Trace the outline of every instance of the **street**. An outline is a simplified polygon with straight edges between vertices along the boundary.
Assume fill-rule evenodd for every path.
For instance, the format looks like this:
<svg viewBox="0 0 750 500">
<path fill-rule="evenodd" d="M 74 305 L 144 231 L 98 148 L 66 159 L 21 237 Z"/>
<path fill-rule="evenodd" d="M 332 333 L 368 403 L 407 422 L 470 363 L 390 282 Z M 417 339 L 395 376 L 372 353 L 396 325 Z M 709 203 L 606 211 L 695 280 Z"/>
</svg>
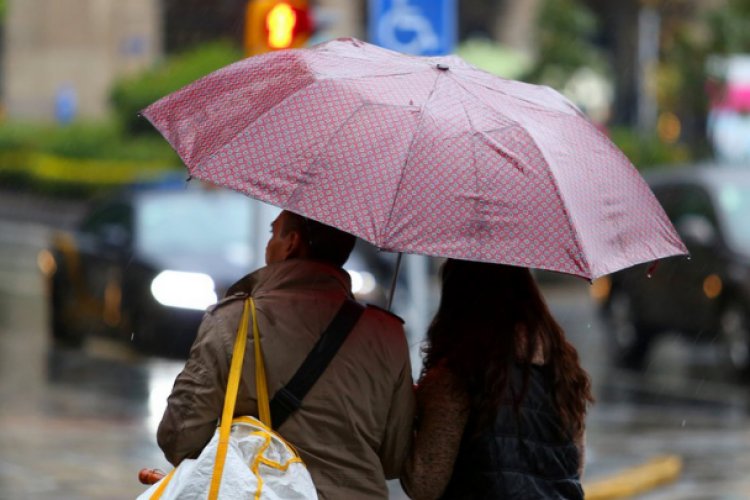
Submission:
<svg viewBox="0 0 750 500">
<path fill-rule="evenodd" d="M 0 206 L 0 256 L 0 410 L 0 499 L 26 499 L 133 498 L 145 489 L 137 481 L 137 471 L 144 466 L 170 470 L 155 442 L 155 431 L 174 377 L 182 367 L 182 361 L 148 357 L 134 352 L 129 346 L 105 339 L 91 339 L 83 350 L 55 349 L 48 340 L 45 291 L 35 256 L 46 243 L 51 228 L 46 223 L 24 221 Z M 570 336 L 593 380 L 597 401 L 588 418 L 586 483 L 667 453 L 682 457 L 684 468 L 678 480 L 638 497 L 646 499 L 750 499 L 750 400 L 747 387 L 733 381 L 717 364 L 719 355 L 709 350 L 696 351 L 683 341 L 667 338 L 656 347 L 646 372 L 637 375 L 610 368 L 605 354 L 605 335 L 588 295 L 588 283 L 575 277 L 543 281 L 543 290 L 555 315 Z M 414 350 L 419 348 L 418 340 L 411 341 Z M 394 497 L 401 495 L 393 484 Z"/>
<path fill-rule="evenodd" d="M 460 467 L 471 471 L 466 497 L 489 484 L 499 497 L 553 496 L 536 483 L 567 489 L 570 456 L 584 469 L 580 482 L 586 500 L 750 500 L 750 0 L 568 0 L 189 0 L 0 0 L 0 424 L 0 500 L 133 499 L 148 489 L 138 479 L 141 469 L 173 471 L 155 437 L 174 384 L 189 354 L 208 307 L 226 308 L 208 318 L 233 335 L 230 305 L 242 290 L 286 302 L 281 311 L 260 304 L 261 338 L 289 358 L 314 335 L 339 282 L 362 304 L 387 310 L 401 320 L 408 349 L 391 341 L 389 319 L 370 310 L 374 327 L 357 356 L 337 358 L 346 390 L 316 386 L 323 402 L 320 413 L 355 429 L 321 442 L 331 456 L 337 448 L 352 451 L 353 436 L 386 459 L 393 445 L 379 412 L 407 431 L 413 420 L 395 415 L 390 401 L 421 381 L 426 333 L 435 325 L 429 368 L 458 367 L 472 406 L 462 435 L 455 428 L 463 419 L 452 377 L 437 377 L 435 397 L 424 380 L 418 407 L 441 424 L 417 414 L 427 451 L 419 467 L 455 480 L 459 475 L 440 472 L 446 449 L 429 431 L 461 440 Z M 547 441 L 549 402 L 527 407 L 509 431 L 500 416 L 492 429 L 474 428 L 486 419 L 482 402 L 518 413 L 520 397 L 537 388 L 526 373 L 519 394 L 503 365 L 516 360 L 542 363 L 552 407 L 574 435 L 576 447 Z M 222 387 L 221 339 L 213 338 L 195 372 Z M 510 266 L 527 267 L 574 350 L 564 344 L 537 296 Z M 335 497 L 379 467 L 370 463 L 352 478 L 335 473 Z M 200 414 L 203 399 L 188 371 L 188 406 Z M 398 477 L 386 483 L 390 500 L 408 500 Z M 582 449 L 580 394 L 589 394 Z M 269 384 L 283 371 L 269 362 Z M 410 432 L 398 432 L 396 440 L 408 448 Z M 592 381 L 590 389 L 573 360 L 580 362 Z M 489 264 L 447 266 L 446 259 Z M 283 407 L 297 395 L 277 391 Z M 341 231 L 358 240 L 347 256 L 339 252 L 352 242 Z M 326 263 L 342 266 L 340 276 L 322 268 Z M 265 262 L 281 264 L 252 276 Z M 444 269 L 446 299 L 439 310 Z"/>
</svg>

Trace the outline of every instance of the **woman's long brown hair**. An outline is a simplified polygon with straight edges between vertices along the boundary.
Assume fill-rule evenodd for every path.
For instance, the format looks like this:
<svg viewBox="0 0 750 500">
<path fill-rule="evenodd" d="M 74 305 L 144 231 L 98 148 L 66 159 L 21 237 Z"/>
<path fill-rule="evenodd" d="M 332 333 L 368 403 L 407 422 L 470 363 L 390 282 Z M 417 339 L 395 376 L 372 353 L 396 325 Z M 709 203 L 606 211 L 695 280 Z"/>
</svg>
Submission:
<svg viewBox="0 0 750 500">
<path fill-rule="evenodd" d="M 509 383 L 509 369 L 515 362 L 524 367 L 524 388 L 516 404 L 520 404 L 530 373 L 530 364 L 538 345 L 544 350 L 554 400 L 563 428 L 570 432 L 569 438 L 576 436 L 583 430 L 588 403 L 593 402 L 590 379 L 580 364 L 576 349 L 567 341 L 563 330 L 552 316 L 530 271 L 524 268 L 449 259 L 442 268 L 442 293 L 439 309 L 428 331 L 422 375 L 438 364 L 444 364 L 465 386 L 470 396 L 472 416 L 478 431 L 490 424 L 494 419 Z"/>
</svg>

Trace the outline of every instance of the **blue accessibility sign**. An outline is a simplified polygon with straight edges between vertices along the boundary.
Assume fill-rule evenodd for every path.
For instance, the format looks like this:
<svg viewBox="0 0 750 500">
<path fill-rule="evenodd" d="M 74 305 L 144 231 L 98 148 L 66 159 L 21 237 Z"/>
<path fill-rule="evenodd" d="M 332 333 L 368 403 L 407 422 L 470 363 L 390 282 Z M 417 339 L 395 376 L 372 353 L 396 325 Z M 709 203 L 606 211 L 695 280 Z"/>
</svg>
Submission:
<svg viewBox="0 0 750 500">
<path fill-rule="evenodd" d="M 453 51 L 456 43 L 457 21 L 456 0 L 369 0 L 369 16 L 368 29 L 370 42 L 383 47 L 405 53 L 424 56 L 449 54 Z"/>
</svg>

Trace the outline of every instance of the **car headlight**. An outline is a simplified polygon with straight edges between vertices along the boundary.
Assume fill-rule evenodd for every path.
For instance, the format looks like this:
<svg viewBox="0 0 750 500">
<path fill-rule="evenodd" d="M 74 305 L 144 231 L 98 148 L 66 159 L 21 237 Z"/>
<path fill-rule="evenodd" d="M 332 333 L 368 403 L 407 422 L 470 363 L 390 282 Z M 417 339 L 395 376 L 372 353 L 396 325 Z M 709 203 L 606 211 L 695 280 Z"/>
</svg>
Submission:
<svg viewBox="0 0 750 500">
<path fill-rule="evenodd" d="M 366 295 L 374 291 L 376 287 L 376 281 L 373 275 L 366 271 L 359 271 L 347 270 L 351 278 L 352 288 L 352 293 L 357 294 Z"/>
<path fill-rule="evenodd" d="M 162 272 L 154 278 L 151 284 L 151 292 L 155 299 L 162 305 L 181 308 L 203 310 L 217 302 L 217 296 L 213 279 L 208 274 L 167 270 Z"/>
</svg>

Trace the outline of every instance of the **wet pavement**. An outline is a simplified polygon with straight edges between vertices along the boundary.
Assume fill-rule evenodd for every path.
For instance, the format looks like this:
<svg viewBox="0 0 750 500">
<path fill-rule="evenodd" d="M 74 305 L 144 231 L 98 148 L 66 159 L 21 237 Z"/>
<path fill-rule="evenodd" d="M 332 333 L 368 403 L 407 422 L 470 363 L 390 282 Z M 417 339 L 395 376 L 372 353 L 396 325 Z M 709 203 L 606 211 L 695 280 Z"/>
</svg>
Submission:
<svg viewBox="0 0 750 500">
<path fill-rule="evenodd" d="M 45 293 L 36 265 L 36 253 L 45 243 L 49 230 L 47 225 L 4 220 L 0 220 L 0 442 L 0 499 L 106 499 L 133 498 L 143 490 L 135 476 L 141 467 L 169 468 L 155 443 L 154 433 L 174 378 L 183 362 L 139 355 L 126 346 L 106 339 L 92 339 L 82 351 L 53 348 L 48 341 Z M 586 282 L 562 280 L 545 283 L 544 290 L 554 312 L 580 351 L 584 365 L 591 372 L 598 401 L 588 419 L 587 480 L 595 480 L 662 454 L 678 454 L 685 465 L 679 480 L 640 496 L 645 499 L 750 499 L 750 418 L 747 386 L 729 379 L 711 352 L 695 353 L 691 346 L 670 338 L 659 344 L 645 374 L 630 374 L 611 369 L 604 354 L 604 334 L 588 298 Z M 400 498 L 397 486 L 392 498 Z"/>
<path fill-rule="evenodd" d="M 132 498 L 142 490 L 136 479 L 137 470 L 145 465 L 165 466 L 153 438 L 155 412 L 161 410 L 148 403 L 158 394 L 160 386 L 167 391 L 180 364 L 141 359 L 102 343 L 93 343 L 84 351 L 51 350 L 46 338 L 46 311 L 38 295 L 14 296 L 3 290 L 0 296 L 0 398 L 3 402 L 0 408 L 0 499 L 25 499 Z"/>
</svg>

